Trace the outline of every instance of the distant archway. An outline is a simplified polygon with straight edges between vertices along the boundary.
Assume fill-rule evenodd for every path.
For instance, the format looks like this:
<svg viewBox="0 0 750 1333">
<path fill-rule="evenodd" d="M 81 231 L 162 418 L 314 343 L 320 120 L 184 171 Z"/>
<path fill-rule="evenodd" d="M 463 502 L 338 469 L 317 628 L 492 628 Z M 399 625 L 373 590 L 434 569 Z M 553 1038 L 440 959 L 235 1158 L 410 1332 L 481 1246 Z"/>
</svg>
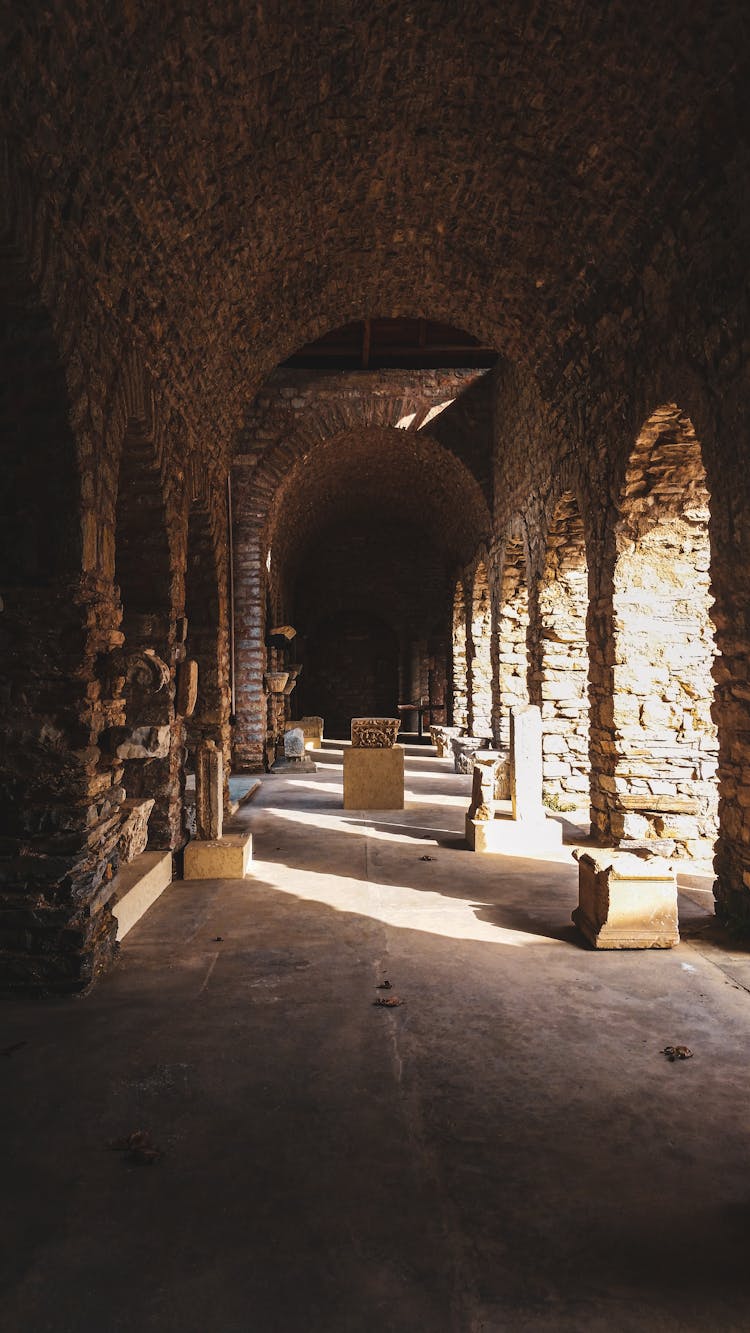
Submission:
<svg viewBox="0 0 750 1333">
<path fill-rule="evenodd" d="M 712 666 L 717 652 L 711 616 L 709 498 L 700 447 L 691 422 L 673 403 L 653 413 L 639 435 L 628 465 L 615 535 L 616 557 L 613 594 L 615 647 L 613 717 L 616 748 L 612 824 L 614 836 L 626 840 L 666 840 L 673 855 L 710 857 L 717 832 L 717 792 L 718 736 L 711 714 L 713 691 Z"/>
</svg>

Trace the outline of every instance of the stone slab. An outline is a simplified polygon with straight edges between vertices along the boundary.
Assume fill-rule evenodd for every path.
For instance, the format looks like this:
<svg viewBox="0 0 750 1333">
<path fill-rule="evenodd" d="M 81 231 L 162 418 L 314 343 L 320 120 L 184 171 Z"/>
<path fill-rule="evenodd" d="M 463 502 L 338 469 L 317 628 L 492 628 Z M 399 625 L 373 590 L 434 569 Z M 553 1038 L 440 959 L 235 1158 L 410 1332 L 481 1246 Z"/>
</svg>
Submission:
<svg viewBox="0 0 750 1333">
<path fill-rule="evenodd" d="M 579 864 L 579 904 L 571 917 L 585 938 L 597 949 L 625 949 L 670 948 L 679 943 L 676 876 L 673 866 L 661 857 L 643 858 L 611 851 L 574 852 Z"/>
<path fill-rule="evenodd" d="M 562 844 L 562 824 L 552 818 L 537 821 L 517 820 L 502 813 L 487 821 L 473 820 L 467 813 L 465 824 L 465 835 L 469 849 L 480 854 L 502 854 L 518 856 L 532 856 L 546 852 L 560 851 Z"/>
<path fill-rule="evenodd" d="M 385 748 L 348 748 L 343 751 L 343 805 L 345 809 L 381 810 L 396 810 L 404 808 L 404 750 L 401 745 Z"/>
<path fill-rule="evenodd" d="M 117 940 L 121 941 L 159 897 L 173 879 L 172 854 L 167 851 L 144 851 L 118 871 L 111 884 L 112 893 L 108 900 L 112 912 L 117 921 Z"/>
<path fill-rule="evenodd" d="M 252 859 L 252 833 L 225 833 L 221 839 L 211 840 L 193 840 L 186 845 L 184 853 L 184 876 L 185 880 L 206 879 L 242 879 L 247 875 Z"/>
</svg>

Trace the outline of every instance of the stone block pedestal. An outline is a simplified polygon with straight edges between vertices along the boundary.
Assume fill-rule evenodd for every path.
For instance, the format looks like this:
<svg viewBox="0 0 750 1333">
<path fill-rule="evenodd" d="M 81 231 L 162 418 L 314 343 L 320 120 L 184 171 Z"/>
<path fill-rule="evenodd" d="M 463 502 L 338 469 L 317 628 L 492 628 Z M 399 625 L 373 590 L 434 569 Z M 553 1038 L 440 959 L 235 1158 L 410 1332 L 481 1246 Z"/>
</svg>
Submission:
<svg viewBox="0 0 750 1333">
<path fill-rule="evenodd" d="M 109 905 L 117 922 L 117 941 L 122 940 L 172 881 L 172 856 L 170 851 L 144 851 L 127 864 L 121 867 L 110 885 Z"/>
<path fill-rule="evenodd" d="M 343 754 L 343 809 L 384 810 L 404 809 L 404 750 L 400 745 L 381 748 L 347 748 Z"/>
<path fill-rule="evenodd" d="M 247 875 L 252 858 L 252 833 L 240 833 L 225 833 L 222 838 L 213 840 L 193 840 L 186 845 L 184 852 L 184 879 L 242 879 Z"/>
<path fill-rule="evenodd" d="M 465 827 L 466 842 L 470 850 L 482 854 L 502 854 L 516 856 L 533 856 L 549 852 L 559 852 L 562 846 L 562 825 L 554 819 L 528 820 L 515 820 L 510 815 L 496 814 L 493 819 L 481 821 L 472 819 L 467 813 Z"/>
<path fill-rule="evenodd" d="M 597 949 L 671 948 L 679 942 L 676 875 L 672 865 L 658 856 L 645 859 L 632 855 L 610 851 L 576 851 L 575 855 L 579 865 L 579 905 L 572 915 L 573 921 L 589 942 Z"/>
</svg>

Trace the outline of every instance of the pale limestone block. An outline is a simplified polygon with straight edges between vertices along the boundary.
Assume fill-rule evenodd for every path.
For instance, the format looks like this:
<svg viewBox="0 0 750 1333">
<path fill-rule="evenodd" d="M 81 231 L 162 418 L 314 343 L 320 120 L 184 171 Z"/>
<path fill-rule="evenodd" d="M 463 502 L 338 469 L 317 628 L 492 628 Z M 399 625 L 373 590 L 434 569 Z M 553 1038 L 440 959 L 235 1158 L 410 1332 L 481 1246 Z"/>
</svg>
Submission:
<svg viewBox="0 0 750 1333">
<path fill-rule="evenodd" d="M 207 840 L 195 840 L 188 843 L 184 851 L 184 879 L 243 879 L 247 875 L 252 858 L 252 834 L 246 832 L 226 833 L 222 838 Z"/>
<path fill-rule="evenodd" d="M 343 804 L 345 809 L 378 809 L 395 810 L 404 808 L 404 751 L 402 746 L 349 748 L 343 751 Z"/>
<path fill-rule="evenodd" d="M 540 710 L 535 704 L 512 707 L 510 717 L 510 741 L 511 749 L 510 772 L 511 798 L 514 818 L 519 821 L 528 820 L 537 823 L 544 819 L 542 800 L 542 723 Z"/>
<path fill-rule="evenodd" d="M 480 854 L 492 854 L 533 857 L 547 853 L 556 854 L 562 849 L 562 824 L 556 820 L 543 817 L 538 820 L 517 820 L 501 812 L 489 821 L 473 820 L 467 814 L 465 822 L 465 837 L 470 850 Z"/>
<path fill-rule="evenodd" d="M 284 734 L 284 755 L 287 760 L 291 760 L 296 759 L 300 760 L 304 757 L 305 747 L 304 731 L 300 726 L 295 728 L 287 729 Z"/>
<path fill-rule="evenodd" d="M 579 904 L 571 918 L 590 943 L 599 949 L 671 948 L 679 942 L 676 877 L 674 869 L 668 861 L 658 857 L 642 858 L 612 851 L 577 851 L 573 854 L 579 862 Z"/>
<path fill-rule="evenodd" d="M 147 852 L 143 851 L 126 865 L 122 866 L 111 882 L 111 895 L 107 902 L 117 922 L 117 940 L 121 941 L 172 881 L 173 874 L 172 855 L 167 851 Z"/>
<path fill-rule="evenodd" d="M 467 816 L 474 821 L 486 821 L 494 818 L 495 810 L 495 777 L 494 760 L 489 762 L 475 762 L 472 779 L 472 794 Z"/>
</svg>

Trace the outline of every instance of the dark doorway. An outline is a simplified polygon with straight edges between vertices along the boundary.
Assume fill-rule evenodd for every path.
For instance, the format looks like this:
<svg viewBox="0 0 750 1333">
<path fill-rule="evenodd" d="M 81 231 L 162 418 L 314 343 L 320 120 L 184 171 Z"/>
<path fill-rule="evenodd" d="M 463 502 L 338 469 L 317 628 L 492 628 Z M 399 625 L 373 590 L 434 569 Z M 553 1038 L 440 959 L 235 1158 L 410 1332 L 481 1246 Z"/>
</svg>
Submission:
<svg viewBox="0 0 750 1333">
<path fill-rule="evenodd" d="M 350 723 L 353 716 L 398 716 L 398 641 L 394 630 L 380 618 L 350 612 L 321 623 L 308 638 L 304 683 L 304 711 L 308 714 L 324 716 L 327 736 L 347 738 L 350 733 Z"/>
</svg>

